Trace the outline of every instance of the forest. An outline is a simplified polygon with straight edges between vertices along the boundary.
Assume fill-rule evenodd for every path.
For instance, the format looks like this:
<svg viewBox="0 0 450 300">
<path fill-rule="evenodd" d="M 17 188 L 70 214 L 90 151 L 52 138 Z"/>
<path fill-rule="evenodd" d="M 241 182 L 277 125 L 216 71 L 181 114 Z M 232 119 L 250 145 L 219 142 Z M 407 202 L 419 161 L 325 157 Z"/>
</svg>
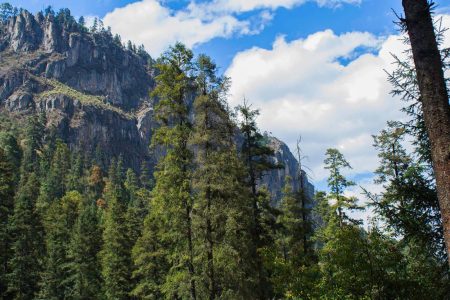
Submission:
<svg viewBox="0 0 450 300">
<path fill-rule="evenodd" d="M 448 161 L 438 161 L 440 133 L 435 131 L 429 115 L 433 109 L 432 92 L 427 92 L 426 70 L 432 72 L 433 57 L 439 60 L 437 74 L 441 76 L 446 97 L 444 111 L 450 123 L 450 110 L 443 76 L 450 67 L 449 50 L 441 46 L 443 29 L 437 27 L 425 33 L 415 33 L 412 11 L 407 10 L 408 1 L 404 1 L 406 17 L 399 20 L 400 29 L 407 34 L 404 42 L 411 46 L 405 61 L 395 57 L 395 71 L 385 76 L 392 86 L 392 94 L 405 100 L 403 111 L 406 121 L 392 120 L 372 140 L 379 159 L 375 183 L 384 189 L 377 195 L 361 187 L 360 199 L 348 196 L 345 190 L 359 184 L 344 176 L 352 165 L 337 148 L 326 150 L 327 191 L 316 191 L 311 208 L 302 185 L 304 172 L 286 178 L 279 205 L 273 206 L 270 192 L 260 182 L 268 171 L 285 167 L 273 161 L 274 154 L 257 122 L 259 110 L 245 100 L 236 108 L 229 106 L 227 98 L 231 79 L 220 74 L 218 67 L 208 55 L 196 55 L 182 43 L 176 43 L 153 62 L 157 72 L 151 98 L 156 99 L 155 116 L 158 126 L 152 134 L 150 149 L 160 154 L 153 168 L 143 161 L 139 172 L 124 166 L 123 157 L 107 157 L 103 152 L 85 153 L 72 149 L 48 125 L 46 112 L 41 110 L 17 120 L 2 110 L 0 121 L 0 299 L 366 299 L 448 299 L 450 292 L 450 274 L 445 237 L 449 235 L 443 215 L 450 206 L 442 191 L 448 183 L 441 173 Z M 434 43 L 435 51 L 425 63 L 418 61 L 418 44 L 427 34 Z M 0 8 L 0 23 L 17 14 L 18 10 L 4 3 Z M 374 212 L 370 224 L 365 224 L 351 212 L 369 209 Z M 424 0 L 427 14 L 419 13 L 432 26 L 432 5 Z M 88 32 L 99 29 L 85 27 L 83 20 L 71 21 Z M 71 12 L 61 11 L 55 16 L 63 21 Z M 129 43 L 128 48 L 137 52 L 145 51 Z M 362 207 L 362 198 L 369 204 Z"/>
</svg>

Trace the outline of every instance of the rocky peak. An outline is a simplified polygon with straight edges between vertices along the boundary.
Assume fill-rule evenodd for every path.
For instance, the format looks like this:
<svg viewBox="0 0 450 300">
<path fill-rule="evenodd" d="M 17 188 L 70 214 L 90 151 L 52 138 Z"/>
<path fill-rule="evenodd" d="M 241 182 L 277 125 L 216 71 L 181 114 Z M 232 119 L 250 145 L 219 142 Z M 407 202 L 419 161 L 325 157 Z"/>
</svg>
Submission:
<svg viewBox="0 0 450 300">
<path fill-rule="evenodd" d="M 45 16 L 40 13 L 35 16 L 24 10 L 19 14 L 10 18 L 6 24 L 0 23 L 0 48 L 5 59 L 16 56 L 39 56 L 43 58 L 38 63 L 27 64 L 28 70 L 35 75 L 58 80 L 77 90 L 90 94 L 104 96 L 106 101 L 127 110 L 136 110 L 143 101 L 148 100 L 148 92 L 153 83 L 148 59 L 126 49 L 115 41 L 111 33 L 104 29 L 94 33 L 89 33 L 87 29 L 75 21 L 69 12 L 61 12 L 55 16 L 52 12 Z"/>
</svg>

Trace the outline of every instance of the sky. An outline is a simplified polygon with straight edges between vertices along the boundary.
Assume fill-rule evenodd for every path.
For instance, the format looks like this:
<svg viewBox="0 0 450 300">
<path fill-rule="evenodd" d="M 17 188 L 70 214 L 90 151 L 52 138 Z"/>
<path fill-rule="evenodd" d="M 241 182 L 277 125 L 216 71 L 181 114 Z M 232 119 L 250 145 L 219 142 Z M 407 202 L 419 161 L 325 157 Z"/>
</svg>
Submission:
<svg viewBox="0 0 450 300">
<path fill-rule="evenodd" d="M 89 22 L 95 17 L 101 18 L 106 26 L 111 26 L 113 33 L 121 34 L 122 40 L 131 40 L 138 45 L 143 44 L 152 57 L 156 58 L 173 43 L 180 41 L 193 49 L 196 54 L 205 53 L 214 59 L 223 74 L 230 77 L 232 82 L 229 101 L 233 106 L 241 103 L 244 97 L 261 112 L 258 122 L 263 131 L 268 131 L 285 142 L 293 151 L 298 136 L 302 136 L 302 149 L 307 158 L 304 162 L 310 169 L 310 177 L 318 189 L 326 189 L 326 173 L 323 168 L 324 154 L 327 148 L 338 148 L 354 168 L 346 174 L 373 192 L 380 188 L 372 183 L 378 160 L 373 147 L 372 135 L 378 133 L 385 125 L 387 120 L 401 120 L 405 116 L 399 111 L 404 103 L 389 94 L 390 88 L 385 71 L 393 70 L 391 53 L 401 54 L 405 47 L 400 40 L 401 36 L 395 24 L 395 12 L 402 15 L 401 0 L 154 0 L 9 0 L 11 4 L 35 12 L 51 5 L 56 10 L 63 7 L 69 8 L 74 16 L 85 16 Z M 450 27 L 450 0 L 436 0 L 437 7 L 436 15 L 443 17 L 443 23 Z M 360 194 L 359 187 L 348 193 Z"/>
</svg>

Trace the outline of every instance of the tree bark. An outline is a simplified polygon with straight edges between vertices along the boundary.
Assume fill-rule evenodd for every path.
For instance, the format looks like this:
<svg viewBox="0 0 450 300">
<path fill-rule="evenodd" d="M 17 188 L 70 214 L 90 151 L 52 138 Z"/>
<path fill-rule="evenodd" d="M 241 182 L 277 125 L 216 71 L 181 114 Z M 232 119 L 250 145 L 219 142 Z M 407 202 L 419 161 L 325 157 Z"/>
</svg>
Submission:
<svg viewBox="0 0 450 300">
<path fill-rule="evenodd" d="M 436 179 L 437 190 L 443 225 L 447 254 L 450 254 L 450 110 L 448 94 L 444 78 L 443 67 L 437 43 L 430 11 L 430 5 L 427 0 L 402 0 L 403 7 L 405 12 L 405 17 L 402 21 L 406 26 L 411 44 L 421 98 L 424 119 L 431 145 L 431 151 L 433 167 Z M 450 255 L 448 255 L 449 261 L 450 264 Z"/>
</svg>

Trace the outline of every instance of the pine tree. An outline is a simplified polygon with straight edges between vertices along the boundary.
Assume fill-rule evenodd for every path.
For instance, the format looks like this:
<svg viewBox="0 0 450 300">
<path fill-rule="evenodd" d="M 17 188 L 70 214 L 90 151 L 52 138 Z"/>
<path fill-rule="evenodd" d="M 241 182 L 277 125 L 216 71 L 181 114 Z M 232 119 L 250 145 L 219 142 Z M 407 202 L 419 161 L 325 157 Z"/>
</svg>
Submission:
<svg viewBox="0 0 450 300">
<path fill-rule="evenodd" d="M 45 131 L 45 118 L 46 118 L 44 114 L 30 116 L 26 123 L 25 133 L 25 147 L 23 153 L 23 157 L 21 167 L 21 174 L 30 173 L 36 171 L 36 173 L 39 169 L 38 151 L 42 149 Z"/>
<path fill-rule="evenodd" d="M 1 3 L 0 6 L 0 22 L 2 22 L 6 23 L 6 22 L 10 17 L 15 16 L 17 15 L 18 11 L 19 10 L 11 5 L 12 4 L 6 3 Z"/>
<path fill-rule="evenodd" d="M 98 18 L 94 18 L 94 20 L 93 24 L 90 29 L 91 32 L 93 33 L 97 33 L 99 30 L 99 22 Z"/>
<path fill-rule="evenodd" d="M 131 293 L 131 295 L 141 299 L 150 299 L 154 300 L 164 298 L 162 289 L 164 282 L 167 270 L 169 267 L 167 257 L 166 259 L 167 243 L 161 241 L 159 234 L 161 221 L 154 213 L 150 212 L 146 217 L 143 225 L 142 234 L 138 239 L 132 250 L 132 256 L 134 264 L 136 267 L 133 273 L 133 278 L 137 283 Z"/>
<path fill-rule="evenodd" d="M 305 297 L 310 292 L 311 286 L 308 286 L 306 279 L 310 270 L 308 268 L 311 262 L 310 253 L 305 251 L 305 243 L 304 239 L 306 232 L 310 233 L 308 226 L 310 225 L 304 223 L 304 204 L 302 203 L 301 194 L 293 191 L 292 184 L 293 179 L 288 176 L 285 180 L 285 184 L 283 190 L 283 195 L 280 206 L 280 212 L 277 218 L 277 227 L 275 245 L 273 251 L 277 251 L 273 255 L 271 263 L 275 264 L 271 269 L 273 273 L 272 278 L 276 290 L 280 296 L 285 296 L 289 294 L 294 294 L 301 297 Z"/>
<path fill-rule="evenodd" d="M 148 203 L 151 196 L 149 191 L 143 188 L 140 188 L 138 184 L 138 179 L 136 175 L 132 169 L 128 169 L 126 173 L 126 177 L 124 185 L 128 200 L 128 203 L 126 215 L 127 224 L 129 231 L 130 242 L 133 246 L 141 235 L 144 221 L 144 220 L 148 212 Z"/>
<path fill-rule="evenodd" d="M 51 203 L 62 197 L 66 191 L 67 181 L 66 177 L 70 169 L 70 153 L 66 144 L 61 141 L 57 141 L 54 152 L 53 150 L 49 167 L 43 167 L 48 170 L 45 173 L 45 178 L 42 182 L 37 205 L 41 213 L 45 214 L 45 210 L 51 205 Z"/>
<path fill-rule="evenodd" d="M 140 281 L 135 290 L 136 291 L 155 286 L 155 279 L 147 277 L 154 273 L 160 274 L 164 273 L 164 282 L 160 288 L 160 292 L 152 290 L 153 294 L 163 293 L 167 298 L 178 297 L 196 299 L 197 297 L 195 277 L 192 220 L 193 199 L 191 185 L 192 153 L 188 146 L 189 137 L 192 131 L 192 125 L 189 119 L 189 110 L 186 102 L 191 90 L 189 75 L 192 68 L 192 52 L 183 45 L 178 43 L 165 53 L 157 66 L 160 73 L 156 78 L 157 85 L 152 95 L 160 98 L 155 110 L 157 119 L 161 124 L 154 134 L 152 143 L 154 147 L 163 147 L 167 153 L 158 163 L 155 178 L 156 184 L 153 190 L 150 213 L 145 223 L 142 240 L 148 240 L 152 235 L 156 235 L 158 241 L 153 243 L 151 253 L 147 253 L 148 247 L 141 247 L 134 251 L 137 268 L 136 275 L 140 277 Z M 169 266 L 167 270 L 149 270 L 153 265 L 153 260 L 148 257 L 163 257 Z M 155 248 L 163 243 L 166 249 Z M 167 265 L 163 263 L 155 268 Z M 138 246 L 143 244 L 138 241 Z M 161 255 L 160 251 L 166 252 Z"/>
<path fill-rule="evenodd" d="M 153 188 L 154 184 L 153 180 L 152 180 L 150 171 L 148 165 L 149 164 L 145 161 L 143 161 L 140 168 L 140 174 L 139 179 L 140 185 L 144 188 L 148 190 L 150 190 Z"/>
<path fill-rule="evenodd" d="M 97 208 L 93 199 L 85 198 L 81 205 L 79 215 L 74 225 L 68 246 L 67 255 L 68 261 L 65 267 L 68 275 L 67 284 L 70 288 L 66 297 L 72 299 L 101 299 L 103 296 L 103 283 L 101 275 L 101 268 L 99 256 L 102 243 L 102 235 Z"/>
<path fill-rule="evenodd" d="M 72 229 L 78 217 L 79 209 L 83 200 L 81 194 L 75 191 L 68 193 L 59 200 L 56 200 L 50 204 L 44 218 L 45 237 L 46 251 L 45 264 L 42 276 L 42 281 L 39 296 L 40 299 L 62 299 L 69 294 L 70 288 L 68 285 L 69 274 L 66 266 L 70 262 L 67 256 L 69 243 L 72 233 Z"/>
<path fill-rule="evenodd" d="M 327 180 L 330 189 L 329 198 L 336 203 L 332 204 L 336 209 L 338 213 L 338 219 L 339 225 L 341 228 L 346 220 L 357 224 L 356 220 L 351 219 L 347 213 L 343 210 L 351 209 L 349 210 L 362 209 L 357 204 L 357 199 L 353 197 L 346 197 L 344 194 L 345 189 L 355 185 L 355 183 L 345 178 L 342 173 L 342 169 L 347 168 L 351 169 L 350 165 L 342 154 L 336 149 L 327 149 L 326 154 L 326 158 L 324 162 L 325 166 L 325 169 L 329 170 L 330 174 Z"/>
<path fill-rule="evenodd" d="M 260 251 L 268 245 L 263 243 L 270 233 L 265 231 L 261 218 L 263 211 L 261 200 L 266 201 L 268 194 L 266 197 L 258 192 L 258 181 L 270 170 L 281 167 L 273 163 L 271 158 L 274 154 L 273 150 L 268 146 L 264 136 L 260 133 L 256 123 L 256 118 L 259 114 L 259 110 L 252 110 L 250 106 L 244 101 L 243 105 L 237 107 L 241 117 L 240 129 L 243 136 L 243 143 L 241 151 L 242 158 L 247 169 L 248 178 L 246 183 L 250 190 L 250 195 L 252 202 L 253 227 L 252 232 L 253 243 L 254 243 L 253 255 L 258 276 L 258 284 L 257 291 L 260 293 L 258 299 L 266 299 L 270 297 L 271 289 L 270 285 L 267 279 L 268 275 L 263 265 Z"/>
<path fill-rule="evenodd" d="M 443 65 L 439 50 L 432 18 L 431 14 L 431 10 L 433 3 L 426 0 L 402 0 L 405 13 L 405 17 L 402 21 L 403 26 L 409 37 L 415 66 L 417 73 L 417 83 L 420 91 L 424 123 L 430 140 L 430 149 L 436 183 L 436 190 L 437 190 L 444 230 L 444 239 L 446 243 L 448 264 L 450 264 L 450 111 L 449 98 L 446 80 L 444 76 Z"/>
<path fill-rule="evenodd" d="M 7 274 L 8 288 L 8 292 L 10 299 L 35 299 L 38 289 L 39 274 L 41 270 L 43 250 L 42 239 L 42 227 L 39 216 L 36 212 L 36 197 L 39 192 L 39 183 L 34 172 L 22 175 L 21 183 L 16 196 L 13 215 L 10 219 L 8 231 L 11 232 L 12 242 L 11 247 L 12 253 L 8 265 L 9 273 Z"/>
<path fill-rule="evenodd" d="M 198 298 L 215 299 L 223 296 L 235 298 L 250 296 L 249 292 L 250 288 L 248 281 L 251 277 L 237 276 L 243 267 L 232 266 L 229 262 L 238 257 L 249 258 L 247 252 L 249 247 L 245 247 L 249 240 L 241 240 L 242 246 L 237 246 L 235 242 L 239 237 L 232 231 L 227 231 L 227 224 L 242 221 L 236 218 L 236 210 L 247 211 L 251 206 L 246 204 L 240 195 L 240 203 L 236 201 L 236 192 L 245 195 L 245 188 L 243 184 L 244 175 L 231 168 L 238 168 L 239 161 L 234 140 L 235 125 L 231 119 L 225 97 L 228 86 L 228 79 L 217 75 L 217 68 L 210 58 L 204 55 L 200 55 L 196 62 L 195 80 L 199 94 L 194 101 L 194 111 L 195 119 L 192 136 L 190 142 L 195 150 L 195 169 L 193 175 L 193 186 L 196 201 L 193 210 L 193 226 L 195 234 L 195 257 L 198 282 Z M 233 290 L 232 286 L 240 286 L 238 290 Z M 241 183 L 240 187 L 235 183 Z"/>
<path fill-rule="evenodd" d="M 78 20 L 78 23 L 84 31 L 86 23 L 84 16 L 80 16 Z"/>
<path fill-rule="evenodd" d="M 417 159 L 412 155 L 408 154 L 402 144 L 405 138 L 406 130 L 396 122 L 389 122 L 387 129 L 381 131 L 379 135 L 374 137 L 374 145 L 379 152 L 380 166 L 376 171 L 377 177 L 375 182 L 383 186 L 384 191 L 379 194 L 368 194 L 371 204 L 376 212 L 383 221 L 391 235 L 400 241 L 398 247 L 403 250 L 404 272 L 398 277 L 416 287 L 414 290 L 402 290 L 402 295 L 409 297 L 413 294 L 418 297 L 426 297 L 425 295 L 436 295 L 432 298 L 441 298 L 448 287 L 448 282 L 441 280 L 448 275 L 448 268 L 437 195 L 434 185 L 433 177 L 429 176 L 427 171 L 428 167 L 421 159 Z"/>
<path fill-rule="evenodd" d="M 3 151 L 6 160 L 11 164 L 13 175 L 13 183 L 16 187 L 18 185 L 20 177 L 20 170 L 22 155 L 22 151 L 19 146 L 17 139 L 12 133 L 6 131 L 0 133 L 0 147 Z"/>
<path fill-rule="evenodd" d="M 87 184 L 86 179 L 84 175 L 84 165 L 80 153 L 76 152 L 71 154 L 70 168 L 66 177 L 66 186 L 65 190 L 70 191 L 77 191 L 81 193 L 85 192 Z"/>
<path fill-rule="evenodd" d="M 102 270 L 102 274 L 105 285 L 105 294 L 107 299 L 127 299 L 131 289 L 131 261 L 130 254 L 131 244 L 125 217 L 127 204 L 124 195 L 123 186 L 123 182 L 118 170 L 121 168 L 120 164 L 113 161 L 110 167 L 108 179 L 105 186 L 103 198 L 106 203 L 104 214 L 103 246 L 100 254 Z"/>
<path fill-rule="evenodd" d="M 376 172 L 378 176 L 375 183 L 383 185 L 385 191 L 379 195 L 370 195 L 376 211 L 396 233 L 400 234 L 406 239 L 413 239 L 420 240 L 424 247 L 430 248 L 430 254 L 436 254 L 445 255 L 441 221 L 437 196 L 433 183 L 433 178 L 427 177 L 426 165 L 422 164 L 407 153 L 402 144 L 406 134 L 405 130 L 396 123 L 391 122 L 378 136 L 374 136 L 374 146 L 379 151 L 380 165 Z"/>
<path fill-rule="evenodd" d="M 6 298 L 7 280 L 8 267 L 7 264 L 11 256 L 11 238 L 10 233 L 8 230 L 8 224 L 12 216 L 14 208 L 14 198 L 15 190 L 13 165 L 5 154 L 4 150 L 0 148 L 0 200 L 1 198 L 0 207 L 0 249 L 3 249 L 0 252 L 0 298 Z"/>
<path fill-rule="evenodd" d="M 39 170 L 39 157 L 38 153 L 42 146 L 44 135 L 45 114 L 29 116 L 25 130 L 25 145 L 20 170 L 20 180 L 18 189 L 15 198 L 13 216 L 9 219 L 8 230 L 11 235 L 11 255 L 7 265 L 9 271 L 7 275 L 8 287 L 7 293 L 11 299 L 33 299 L 37 294 L 38 288 L 39 274 L 41 270 L 44 251 L 43 238 L 43 231 L 41 219 L 36 209 L 36 201 L 39 194 L 39 183 L 37 173 Z"/>
<path fill-rule="evenodd" d="M 367 273 L 371 269 L 366 265 L 367 257 L 364 252 L 366 241 L 363 230 L 358 226 L 361 221 L 352 219 L 348 214 L 348 210 L 361 209 L 357 204 L 357 199 L 352 197 L 348 197 L 344 195 L 345 189 L 354 185 L 354 183 L 346 178 L 342 173 L 344 168 L 352 168 L 341 152 L 336 149 L 328 149 L 326 153 L 325 167 L 330 173 L 327 180 L 330 193 L 327 195 L 319 193 L 319 211 L 324 222 L 316 233 L 316 238 L 321 246 L 319 253 L 319 264 L 322 276 L 321 280 L 318 286 L 326 297 L 333 298 L 340 298 L 351 297 L 361 298 L 365 297 L 370 285 Z M 355 272 L 360 272 L 360 275 L 355 276 Z"/>
</svg>

